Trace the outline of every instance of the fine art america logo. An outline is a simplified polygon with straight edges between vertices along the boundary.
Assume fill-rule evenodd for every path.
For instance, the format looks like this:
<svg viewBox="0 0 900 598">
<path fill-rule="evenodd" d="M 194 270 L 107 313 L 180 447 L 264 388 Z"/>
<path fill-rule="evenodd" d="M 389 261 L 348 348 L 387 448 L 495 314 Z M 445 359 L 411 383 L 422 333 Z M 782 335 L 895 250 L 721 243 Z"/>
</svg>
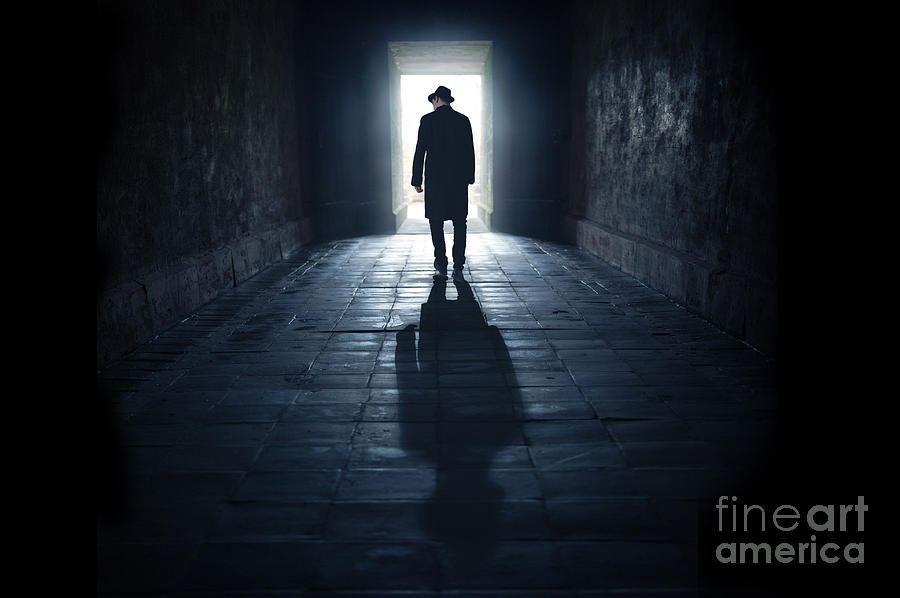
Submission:
<svg viewBox="0 0 900 598">
<path fill-rule="evenodd" d="M 766 508 L 757 504 L 740 504 L 735 496 L 720 496 L 716 505 L 719 533 L 726 535 L 729 539 L 746 537 L 754 541 L 726 541 L 718 543 L 716 550 L 716 560 L 723 564 L 768 563 L 825 564 L 844 563 L 864 564 L 864 542 L 858 541 L 864 531 L 865 515 L 868 509 L 863 496 L 858 496 L 856 504 L 815 505 L 803 510 L 788 504 Z M 775 542 L 760 540 L 778 538 Z"/>
</svg>

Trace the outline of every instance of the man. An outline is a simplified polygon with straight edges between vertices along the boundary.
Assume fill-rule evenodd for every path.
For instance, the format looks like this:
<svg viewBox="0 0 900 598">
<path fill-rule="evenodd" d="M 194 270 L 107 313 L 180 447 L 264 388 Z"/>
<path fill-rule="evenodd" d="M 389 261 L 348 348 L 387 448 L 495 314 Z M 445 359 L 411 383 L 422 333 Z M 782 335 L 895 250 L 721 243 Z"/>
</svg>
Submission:
<svg viewBox="0 0 900 598">
<path fill-rule="evenodd" d="M 434 267 L 436 271 L 435 278 L 446 279 L 448 261 L 443 229 L 444 220 L 452 220 L 454 229 L 452 253 L 453 261 L 453 281 L 463 280 L 463 267 L 465 262 L 466 220 L 468 209 L 468 185 L 474 183 L 475 160 L 472 128 L 468 117 L 452 109 L 450 105 L 454 100 L 448 87 L 440 86 L 428 98 L 434 111 L 421 117 L 413 163 L 412 185 L 418 193 L 422 193 L 423 171 L 424 167 L 427 190 L 425 197 L 425 217 L 429 220 L 435 258 Z"/>
</svg>

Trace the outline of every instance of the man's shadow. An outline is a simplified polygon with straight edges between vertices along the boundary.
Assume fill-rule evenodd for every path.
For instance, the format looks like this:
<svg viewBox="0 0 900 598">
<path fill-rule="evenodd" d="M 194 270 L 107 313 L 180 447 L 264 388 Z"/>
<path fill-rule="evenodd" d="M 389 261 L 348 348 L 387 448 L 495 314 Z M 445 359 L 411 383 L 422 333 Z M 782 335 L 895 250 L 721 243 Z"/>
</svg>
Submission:
<svg viewBox="0 0 900 598">
<path fill-rule="evenodd" d="M 500 451 L 521 437 L 518 407 L 520 400 L 508 351 L 498 329 L 488 325 L 468 283 L 454 280 L 458 299 L 446 299 L 447 281 L 436 278 L 426 303 L 422 304 L 417 344 L 414 324 L 397 333 L 395 361 L 400 398 L 401 445 L 405 451 L 433 462 L 437 468 L 437 484 L 429 502 L 422 508 L 419 519 L 423 532 L 438 542 L 459 571 L 476 571 L 485 566 L 504 534 L 502 511 L 505 492 L 492 478 L 492 463 Z M 434 434 L 423 434 L 422 413 L 434 413 Z M 437 407 L 434 411 L 423 410 L 423 405 L 436 396 Z"/>
</svg>

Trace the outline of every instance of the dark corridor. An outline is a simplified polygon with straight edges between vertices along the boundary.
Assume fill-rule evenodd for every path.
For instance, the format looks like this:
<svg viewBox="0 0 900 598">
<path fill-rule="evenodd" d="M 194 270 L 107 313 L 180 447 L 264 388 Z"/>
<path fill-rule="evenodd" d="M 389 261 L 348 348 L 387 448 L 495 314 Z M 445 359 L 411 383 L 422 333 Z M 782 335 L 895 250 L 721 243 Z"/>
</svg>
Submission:
<svg viewBox="0 0 900 598">
<path fill-rule="evenodd" d="M 840 476 L 800 480 L 793 472 L 809 465 L 812 449 L 792 433 L 832 417 L 785 392 L 778 164 L 781 150 L 776 122 L 777 25 L 766 5 L 727 1 L 393 2 L 101 0 L 97 5 L 97 367 L 101 452 L 97 523 L 97 592 L 104 596 L 383 596 L 548 598 L 616 595 L 657 596 L 773 595 L 789 583 L 834 585 L 863 567 L 765 569 L 723 565 L 717 556 L 716 499 L 726 493 L 773 508 L 777 503 L 853 502 L 865 487 L 835 490 L 850 457 L 832 459 Z M 447 68 L 484 76 L 481 197 L 471 214 L 463 282 L 432 280 L 430 235 L 400 200 L 411 173 L 398 173 L 398 74 L 428 72 L 429 44 L 440 42 Z"/>
</svg>

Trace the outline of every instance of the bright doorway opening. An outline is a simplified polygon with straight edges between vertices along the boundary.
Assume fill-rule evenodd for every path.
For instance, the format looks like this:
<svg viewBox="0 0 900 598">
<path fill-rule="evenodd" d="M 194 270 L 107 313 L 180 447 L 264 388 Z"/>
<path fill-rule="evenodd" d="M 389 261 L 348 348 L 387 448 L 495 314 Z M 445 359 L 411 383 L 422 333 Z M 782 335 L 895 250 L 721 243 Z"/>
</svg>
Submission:
<svg viewBox="0 0 900 598">
<path fill-rule="evenodd" d="M 433 109 L 426 97 L 440 85 L 450 88 L 455 99 L 452 108 L 466 115 L 472 123 L 476 162 L 474 184 L 469 187 L 469 218 L 478 220 L 488 228 L 493 210 L 491 177 L 492 173 L 492 104 L 491 81 L 491 42 L 390 42 L 388 46 L 390 81 L 392 198 L 392 207 L 395 219 L 395 230 L 400 230 L 408 218 L 424 220 L 423 194 L 418 194 L 411 186 L 412 164 L 420 118 Z"/>
<path fill-rule="evenodd" d="M 482 75 L 401 75 L 401 103 L 403 166 L 403 171 L 411 174 L 420 118 L 433 109 L 426 99 L 440 84 L 451 90 L 455 101 L 451 105 L 453 109 L 469 117 L 472 126 L 475 151 L 475 182 L 469 189 L 470 213 L 477 213 L 477 206 L 481 190 L 482 136 Z M 409 208 L 414 208 L 417 215 L 421 211 L 424 215 L 424 208 L 414 204 L 423 203 L 423 195 L 416 192 L 408 183 L 405 189 Z"/>
</svg>

